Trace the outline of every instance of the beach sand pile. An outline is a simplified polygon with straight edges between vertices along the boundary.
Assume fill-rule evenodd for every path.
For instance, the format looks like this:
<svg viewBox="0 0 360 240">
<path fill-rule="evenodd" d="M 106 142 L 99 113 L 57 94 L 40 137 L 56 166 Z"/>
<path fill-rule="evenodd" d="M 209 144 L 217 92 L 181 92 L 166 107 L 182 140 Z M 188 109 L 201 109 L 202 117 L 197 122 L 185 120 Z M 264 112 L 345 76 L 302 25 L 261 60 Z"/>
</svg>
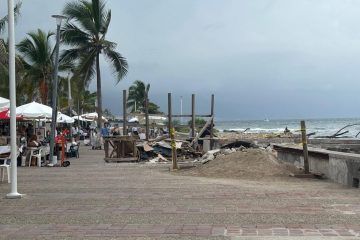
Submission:
<svg viewBox="0 0 360 240">
<path fill-rule="evenodd" d="M 181 170 L 180 173 L 185 175 L 205 177 L 218 178 L 224 178 L 245 179 L 254 180 L 266 178 L 271 178 L 288 177 L 290 173 L 297 173 L 300 171 L 293 166 L 278 161 L 274 153 L 268 151 L 263 149 L 250 149 L 252 148 L 232 153 L 228 155 L 219 155 L 213 160 L 193 168 Z"/>
</svg>

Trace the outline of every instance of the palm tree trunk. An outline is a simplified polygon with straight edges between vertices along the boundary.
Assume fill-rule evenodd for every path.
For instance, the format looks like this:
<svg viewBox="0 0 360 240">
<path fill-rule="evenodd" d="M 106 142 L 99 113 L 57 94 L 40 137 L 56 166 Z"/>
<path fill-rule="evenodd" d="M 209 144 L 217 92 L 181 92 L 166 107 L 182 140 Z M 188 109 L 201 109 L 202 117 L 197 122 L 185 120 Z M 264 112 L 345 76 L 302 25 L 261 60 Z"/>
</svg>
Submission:
<svg viewBox="0 0 360 240">
<path fill-rule="evenodd" d="M 97 81 L 97 99 L 98 105 L 97 110 L 98 118 L 97 122 L 98 128 L 101 128 L 102 112 L 102 103 L 101 78 L 100 70 L 99 55 L 100 54 L 98 51 L 96 58 L 96 63 Z"/>
<path fill-rule="evenodd" d="M 48 103 L 47 98 L 48 100 L 48 88 L 46 79 L 42 79 L 44 80 L 41 80 L 39 88 L 40 88 L 40 96 L 42 103 L 42 104 L 46 104 Z"/>
</svg>

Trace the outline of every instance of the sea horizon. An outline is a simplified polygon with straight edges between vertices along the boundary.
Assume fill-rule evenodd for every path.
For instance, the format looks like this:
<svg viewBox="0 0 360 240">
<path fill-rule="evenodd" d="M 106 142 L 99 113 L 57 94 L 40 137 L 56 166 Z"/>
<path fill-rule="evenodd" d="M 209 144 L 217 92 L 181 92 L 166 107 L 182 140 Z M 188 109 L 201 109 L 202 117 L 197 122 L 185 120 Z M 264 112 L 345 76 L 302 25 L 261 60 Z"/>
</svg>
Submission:
<svg viewBox="0 0 360 240">
<path fill-rule="evenodd" d="M 316 118 L 308 119 L 270 119 L 269 121 L 261 120 L 229 120 L 221 121 L 215 119 L 215 128 L 221 131 L 232 131 L 254 133 L 280 133 L 284 132 L 285 128 L 289 128 L 287 129 L 294 133 L 299 132 L 300 128 L 300 121 L 305 120 L 307 131 L 309 133 L 315 133 L 314 137 L 325 136 L 329 136 L 334 134 L 342 128 L 348 125 L 357 124 L 353 126 L 349 127 L 340 132 L 349 131 L 342 136 L 347 137 L 356 137 L 360 131 L 360 118 Z"/>
</svg>

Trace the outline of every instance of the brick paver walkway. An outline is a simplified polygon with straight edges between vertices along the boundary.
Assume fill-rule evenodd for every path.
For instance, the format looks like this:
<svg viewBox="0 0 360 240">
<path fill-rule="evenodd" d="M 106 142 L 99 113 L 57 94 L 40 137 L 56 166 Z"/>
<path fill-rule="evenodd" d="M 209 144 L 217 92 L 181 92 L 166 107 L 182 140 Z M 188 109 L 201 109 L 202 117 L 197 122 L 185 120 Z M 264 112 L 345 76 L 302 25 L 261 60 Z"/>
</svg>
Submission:
<svg viewBox="0 0 360 240">
<path fill-rule="evenodd" d="M 288 179 L 269 181 L 256 181 L 211 179 L 182 176 L 168 172 L 168 165 L 126 164 L 105 164 L 102 159 L 104 152 L 82 147 L 80 159 L 73 159 L 70 168 L 19 168 L 18 177 L 19 192 L 26 194 L 24 198 L 17 200 L 4 199 L 9 190 L 8 183 L 0 183 L 0 239 L 108 239 L 132 237 L 147 238 L 198 238 L 202 239 L 215 238 L 266 238 L 299 237 L 303 239 L 317 238 L 326 239 L 360 239 L 360 190 L 342 187 L 326 181 L 299 179 Z"/>
</svg>

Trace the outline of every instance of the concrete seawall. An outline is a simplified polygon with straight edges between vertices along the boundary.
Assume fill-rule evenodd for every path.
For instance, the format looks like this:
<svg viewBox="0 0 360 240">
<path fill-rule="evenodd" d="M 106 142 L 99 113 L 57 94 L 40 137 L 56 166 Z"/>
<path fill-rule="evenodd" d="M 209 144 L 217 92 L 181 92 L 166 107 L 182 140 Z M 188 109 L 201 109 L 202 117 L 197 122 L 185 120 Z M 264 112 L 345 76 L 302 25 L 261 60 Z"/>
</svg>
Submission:
<svg viewBox="0 0 360 240">
<path fill-rule="evenodd" d="M 327 150 L 318 148 L 309 147 L 309 161 L 310 171 L 316 173 L 322 173 L 328 178 L 336 182 L 346 186 L 359 188 L 360 170 L 360 154 L 347 153 Z M 303 156 L 302 147 L 298 145 L 274 145 L 274 149 L 278 152 L 278 159 L 285 162 L 293 164 L 297 166 L 304 166 L 304 161 Z"/>
</svg>

